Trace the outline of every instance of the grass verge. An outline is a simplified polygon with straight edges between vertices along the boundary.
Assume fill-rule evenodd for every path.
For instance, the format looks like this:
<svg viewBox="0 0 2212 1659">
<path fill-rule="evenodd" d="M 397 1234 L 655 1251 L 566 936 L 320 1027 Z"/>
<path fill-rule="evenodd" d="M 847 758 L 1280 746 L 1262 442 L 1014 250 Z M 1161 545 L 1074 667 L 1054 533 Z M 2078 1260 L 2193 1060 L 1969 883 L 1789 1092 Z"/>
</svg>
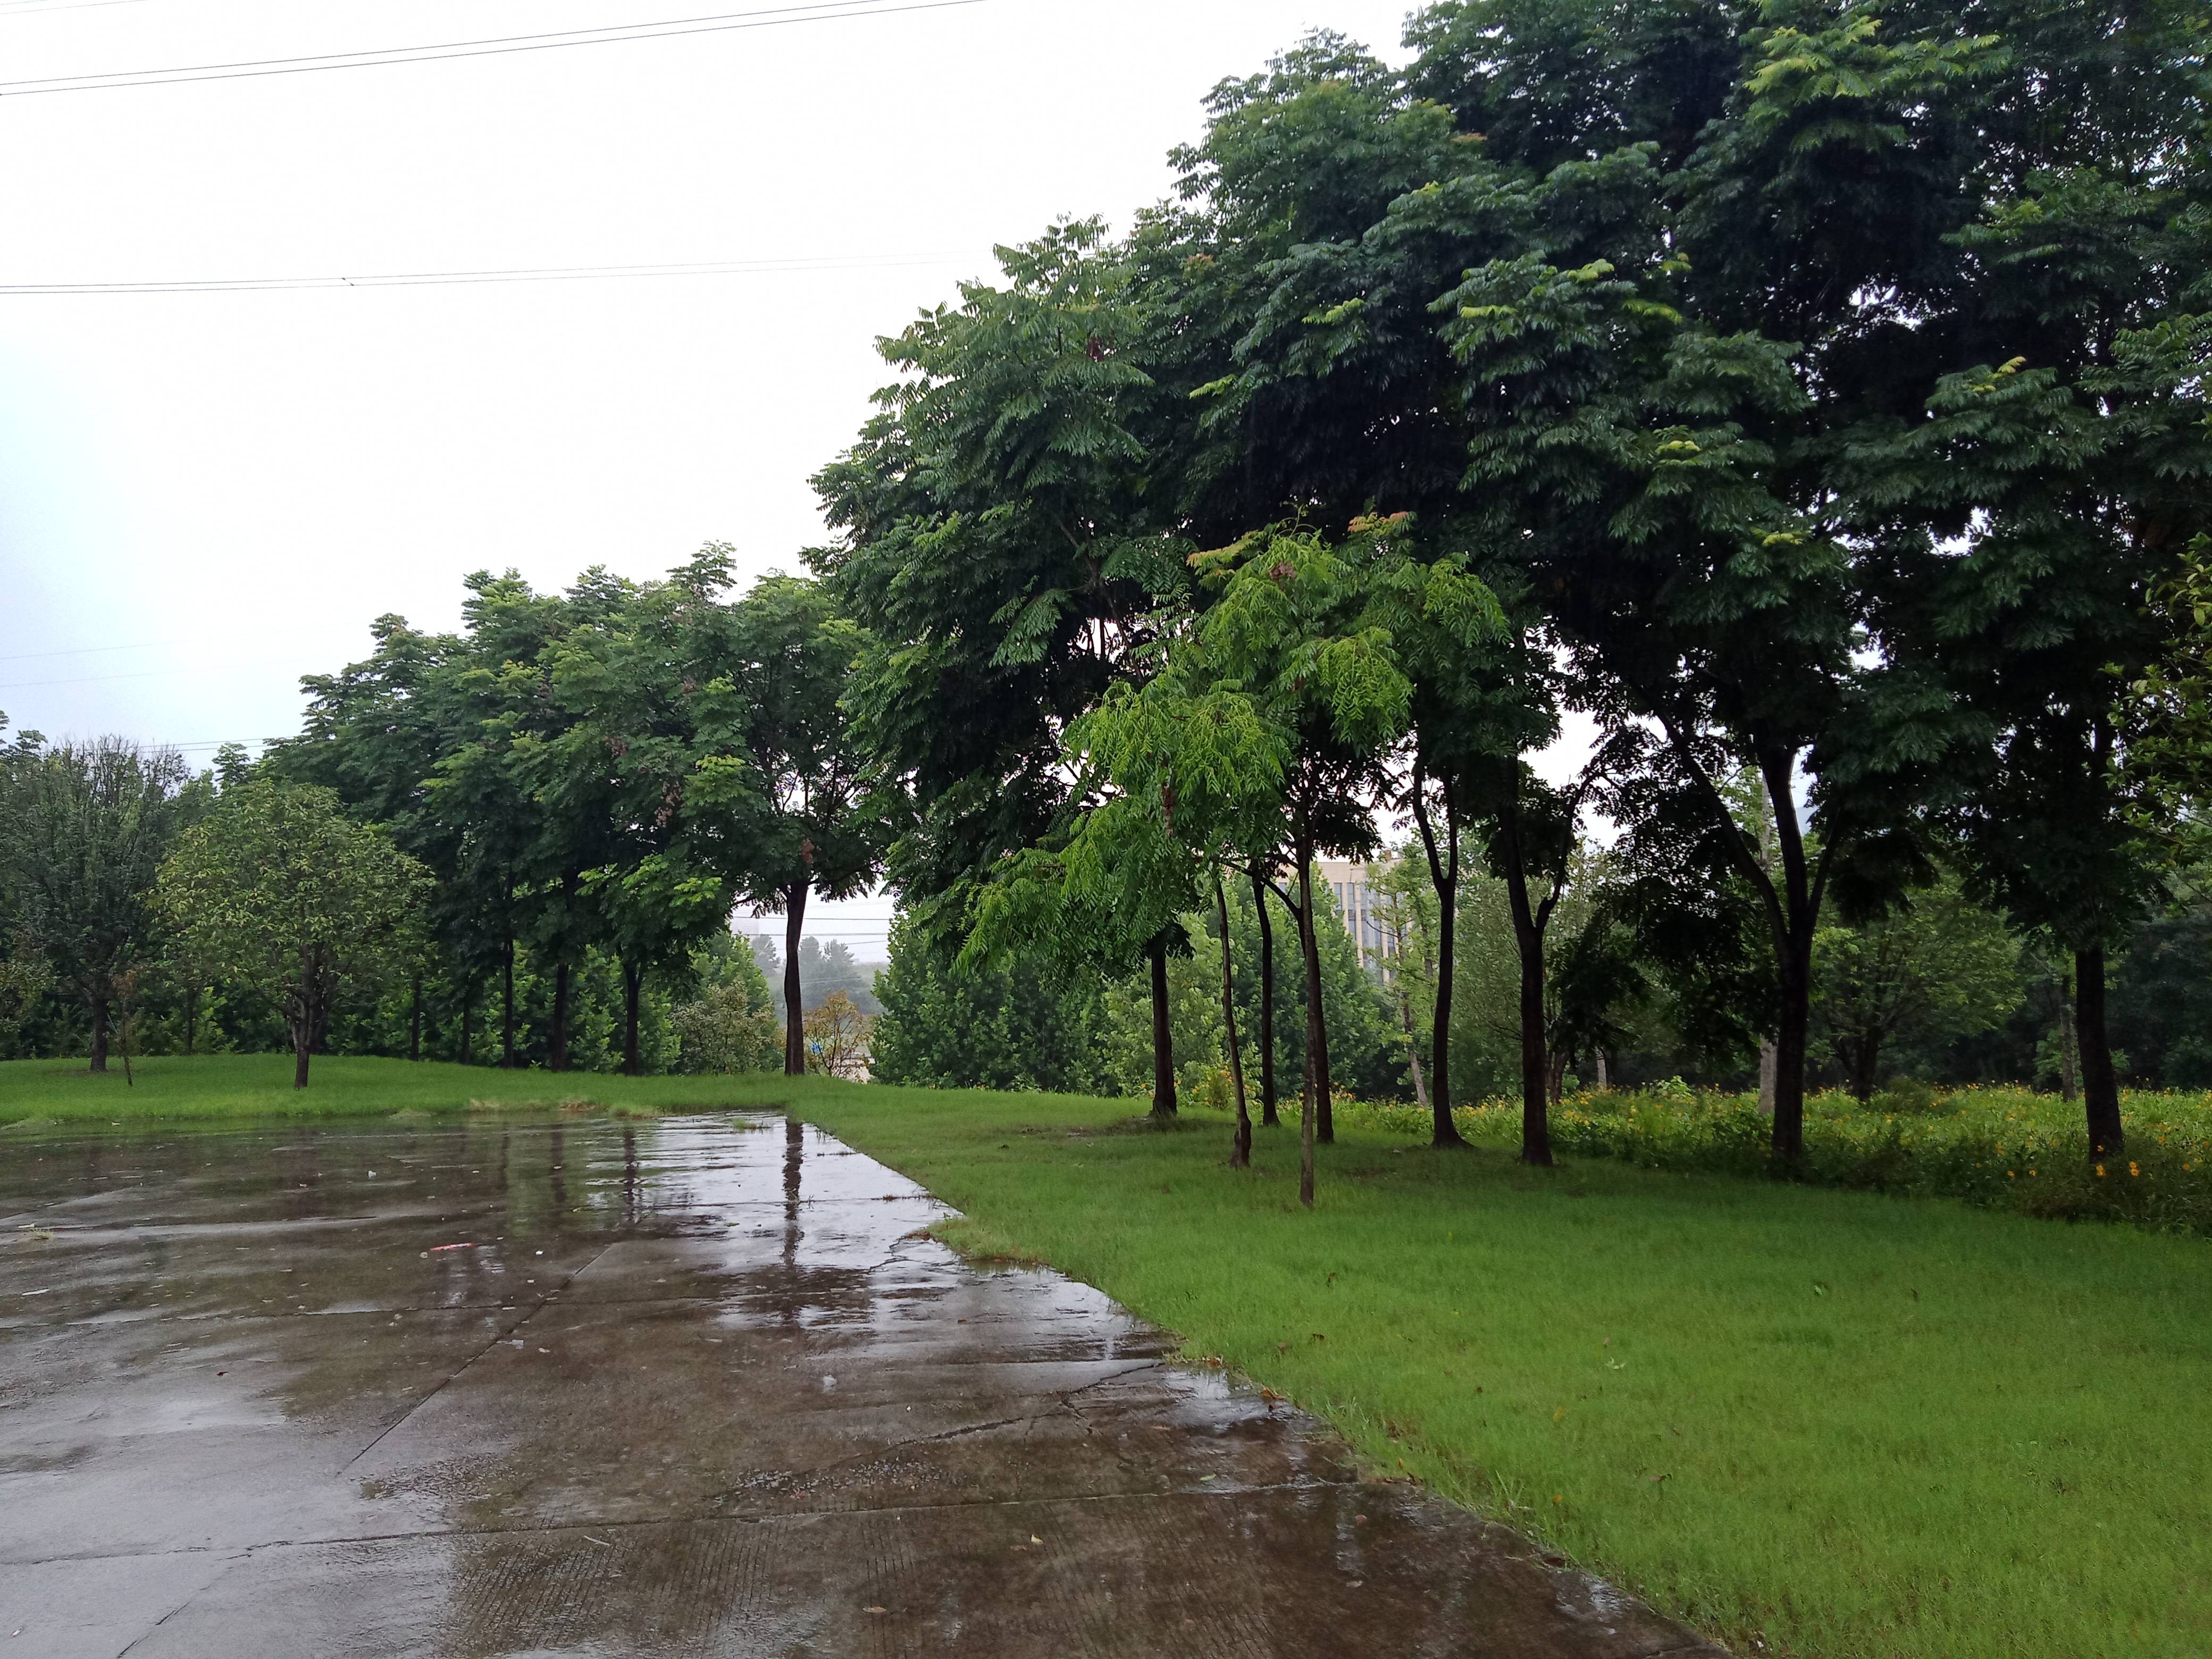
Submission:
<svg viewBox="0 0 2212 1659">
<path fill-rule="evenodd" d="M 33 1062 L 0 1066 L 0 1116 L 131 1122 L 291 1108 L 322 1114 L 459 1111 L 496 1093 L 516 1107 L 579 1100 L 634 1108 L 783 1105 L 915 1177 L 965 1213 L 948 1231 L 972 1252 L 1048 1261 L 1183 1335 L 1189 1352 L 1227 1363 L 1335 1421 L 1374 1463 L 1517 1525 L 1750 1653 L 2036 1659 L 2203 1655 L 2212 1641 L 2212 1448 L 2198 1426 L 2212 1342 L 2212 1262 L 2202 1241 L 2125 1228 L 2053 1224 L 1946 1201 L 1805 1188 L 1593 1158 L 1536 1172 L 1492 1148 L 1433 1155 L 1386 1128 L 1353 1123 L 1324 1154 L 1318 1211 L 1296 1206 L 1294 1135 L 1263 1131 L 1250 1172 L 1225 1170 L 1226 1121 L 1198 1115 L 1174 1133 L 1133 1127 L 1129 1102 L 859 1087 L 811 1079 L 551 1078 L 373 1060 L 319 1061 L 315 1088 L 292 1097 L 283 1056 L 150 1062 L 135 1090 Z"/>
</svg>

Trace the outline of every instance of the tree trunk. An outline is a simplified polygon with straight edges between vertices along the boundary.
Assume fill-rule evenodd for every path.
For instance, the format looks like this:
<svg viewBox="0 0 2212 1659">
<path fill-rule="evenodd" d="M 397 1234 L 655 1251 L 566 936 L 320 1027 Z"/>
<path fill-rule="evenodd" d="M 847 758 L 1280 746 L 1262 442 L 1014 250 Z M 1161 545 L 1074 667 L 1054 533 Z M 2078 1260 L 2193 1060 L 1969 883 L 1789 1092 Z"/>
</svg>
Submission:
<svg viewBox="0 0 2212 1659">
<path fill-rule="evenodd" d="M 1301 866 L 1301 941 L 1307 989 L 1308 1073 L 1312 1094 L 1316 1139 L 1322 1144 L 1333 1144 L 1333 1077 L 1328 1038 L 1322 975 L 1310 877 L 1311 855 L 1309 852 Z"/>
<path fill-rule="evenodd" d="M 1796 750 L 1771 744 L 1754 755 L 1772 819 L 1776 842 L 1772 851 L 1751 842 L 1708 775 L 1686 732 L 1661 707 L 1653 710 L 1734 853 L 1740 870 L 1754 886 L 1765 905 L 1777 957 L 1780 1012 L 1775 1040 L 1775 1087 L 1771 1158 L 1786 1170 L 1802 1161 L 1806 1040 L 1809 1022 L 1812 942 L 1822 903 L 1827 858 L 1836 850 L 1833 842 L 1821 848 L 1818 872 L 1810 866 L 1793 790 Z M 1776 882 L 1772 854 L 1778 853 L 1781 880 Z"/>
<path fill-rule="evenodd" d="M 1601 1048 L 1594 1051 L 1596 1086 L 1601 1090 L 1609 1090 L 1610 1086 L 1607 1057 Z"/>
<path fill-rule="evenodd" d="M 1869 1101 L 1875 1085 L 1881 1038 L 1879 1030 L 1860 1032 L 1852 1041 L 1850 1051 L 1850 1091 L 1862 1105 Z"/>
<path fill-rule="evenodd" d="M 410 1061 L 420 1063 L 422 1057 L 422 979 L 419 974 L 412 978 L 412 1001 L 410 1022 Z"/>
<path fill-rule="evenodd" d="M 322 1028 L 314 996 L 318 976 L 312 951 L 303 946 L 300 968 L 300 989 L 289 999 L 289 1020 L 295 1051 L 295 1065 L 294 1087 L 296 1091 L 308 1087 L 310 1058 Z"/>
<path fill-rule="evenodd" d="M 2101 946 L 2075 953 L 2075 1012 L 2081 1060 L 2082 1092 L 2090 1151 L 2093 1158 L 2115 1157 L 2124 1152 L 2124 1137 L 2115 1069 L 2112 1063 L 2107 1027 L 2105 953 Z"/>
<path fill-rule="evenodd" d="M 1397 988 L 1401 1018 L 1401 1024 L 1407 1048 L 1409 1071 L 1418 1104 L 1425 1110 L 1431 1109 L 1431 1102 L 1419 1050 L 1417 1035 L 1410 1003 L 1410 996 L 1404 985 L 1403 968 L 1399 970 Z"/>
<path fill-rule="evenodd" d="M 563 959 L 556 965 L 553 1002 L 549 1036 L 548 1066 L 552 1072 L 563 1073 L 568 1071 L 569 1011 L 572 971 L 570 964 Z"/>
<path fill-rule="evenodd" d="M 1252 1132 L 1235 1018 L 1233 962 L 1224 888 L 1218 868 L 1214 878 L 1222 961 L 1222 999 L 1227 1048 L 1236 1101 L 1237 1127 L 1230 1167 L 1241 1169 L 1249 1166 Z"/>
<path fill-rule="evenodd" d="M 2063 1103 L 2070 1105 L 2077 1101 L 2079 1087 L 2079 1036 L 2075 1022 L 2075 975 L 2070 972 L 2061 975 L 2061 1002 L 2059 1010 L 2060 1073 Z"/>
<path fill-rule="evenodd" d="M 1154 1085 L 1152 1116 L 1158 1121 L 1175 1118 L 1177 1109 L 1167 967 L 1167 937 L 1164 931 L 1146 946 L 1150 958 Z"/>
<path fill-rule="evenodd" d="M 1522 1107 L 1522 1162 L 1546 1168 L 1554 1164 L 1548 1123 L 1550 1093 L 1545 1022 L 1545 936 L 1557 892 L 1547 896 L 1540 908 L 1531 904 L 1522 836 L 1516 781 L 1500 811 L 1501 848 L 1519 968 L 1518 1021 Z"/>
<path fill-rule="evenodd" d="M 459 1063 L 465 1066 L 472 1064 L 473 1022 L 473 985 L 465 990 L 462 1009 L 459 1043 Z"/>
<path fill-rule="evenodd" d="M 517 1064 L 514 981 L 515 943 L 511 934 L 507 940 L 504 957 L 502 1057 L 501 1064 L 504 1068 L 514 1069 Z"/>
<path fill-rule="evenodd" d="M 805 912 L 811 882 L 789 884 L 783 890 L 787 915 L 787 930 L 784 992 L 786 1018 L 785 1075 L 803 1077 L 806 1069 L 806 1051 L 803 1024 L 804 1008 L 799 952 Z"/>
<path fill-rule="evenodd" d="M 1443 783 L 1446 848 L 1440 854 L 1427 810 L 1421 778 L 1417 771 L 1413 794 L 1414 817 L 1420 833 L 1439 907 L 1436 1001 L 1431 1018 L 1430 1102 L 1432 1121 L 1432 1148 L 1466 1147 L 1468 1144 L 1458 1132 L 1452 1114 L 1449 1064 L 1455 985 L 1457 890 L 1460 883 L 1459 832 L 1455 799 L 1450 782 Z"/>
<path fill-rule="evenodd" d="M 640 1044 L 640 1011 L 642 975 L 641 966 L 625 960 L 623 964 L 625 1000 L 625 1027 L 624 1071 L 627 1075 L 638 1076 L 641 1071 Z"/>
<path fill-rule="evenodd" d="M 1778 1053 L 1775 1041 L 1770 1036 L 1762 1038 L 1759 1046 L 1759 1111 L 1771 1120 L 1774 1113 L 1778 1066 Z"/>
<path fill-rule="evenodd" d="M 1790 928 L 1777 941 L 1779 961 L 1780 1021 L 1776 1037 L 1776 1092 L 1771 1154 L 1783 1166 L 1796 1166 L 1802 1158 L 1805 1055 L 1809 1018 L 1811 929 L 1808 927 Z"/>
<path fill-rule="evenodd" d="M 1297 847 L 1300 902 L 1297 918 L 1306 993 L 1306 1054 L 1304 1096 L 1302 1101 L 1300 1202 L 1310 1209 L 1315 1203 L 1316 1143 L 1320 1139 L 1321 1113 L 1329 1089 L 1324 1012 L 1322 1002 L 1320 966 L 1314 927 L 1310 849 L 1302 838 Z"/>
<path fill-rule="evenodd" d="M 1261 1070 L 1261 1127 L 1279 1126 L 1275 1066 L 1275 969 L 1272 925 L 1267 908 L 1268 892 L 1262 873 L 1263 860 L 1255 859 L 1253 868 L 1253 892 L 1258 923 L 1260 963 L 1260 1030 L 1257 1044 Z"/>
<path fill-rule="evenodd" d="M 104 1074 L 107 1070 L 110 1033 L 110 1001 L 106 996 L 94 996 L 88 1000 L 91 1017 L 90 1055 L 88 1066 L 91 1073 Z"/>
</svg>

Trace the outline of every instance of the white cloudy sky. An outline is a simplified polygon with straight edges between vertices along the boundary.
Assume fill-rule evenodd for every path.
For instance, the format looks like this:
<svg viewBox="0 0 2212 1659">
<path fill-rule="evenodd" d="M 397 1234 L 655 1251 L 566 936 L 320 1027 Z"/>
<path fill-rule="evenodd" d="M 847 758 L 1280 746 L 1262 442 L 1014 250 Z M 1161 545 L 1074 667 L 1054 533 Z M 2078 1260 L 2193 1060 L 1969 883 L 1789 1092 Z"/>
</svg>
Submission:
<svg viewBox="0 0 2212 1659">
<path fill-rule="evenodd" d="M 1394 52 L 1407 0 L 988 0 L 936 9 L 414 65 L 0 99 L 0 285 L 781 260 L 807 268 L 738 276 L 375 289 L 0 297 L 0 710 L 53 738 L 110 732 L 210 751 L 295 728 L 298 678 L 362 655 L 377 613 L 449 625 L 467 570 L 511 566 L 551 586 L 594 562 L 648 576 L 710 538 L 734 542 L 749 572 L 784 566 L 821 531 L 807 476 L 849 440 L 880 377 L 872 343 L 1058 215 L 1127 213 L 1168 190 L 1167 149 L 1197 131 L 1202 94 L 1322 23 Z M 654 21 L 738 8 L 679 0 L 0 0 L 0 80 L 191 65 Z"/>
</svg>

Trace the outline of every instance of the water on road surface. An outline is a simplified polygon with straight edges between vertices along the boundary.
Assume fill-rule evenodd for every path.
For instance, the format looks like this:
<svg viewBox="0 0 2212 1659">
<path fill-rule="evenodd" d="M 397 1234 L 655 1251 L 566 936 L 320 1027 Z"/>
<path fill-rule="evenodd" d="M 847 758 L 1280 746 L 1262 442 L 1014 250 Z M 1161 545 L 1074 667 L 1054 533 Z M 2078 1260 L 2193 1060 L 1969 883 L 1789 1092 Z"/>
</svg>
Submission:
<svg viewBox="0 0 2212 1659">
<path fill-rule="evenodd" d="M 1397 1484 L 1360 1481 L 1346 1446 L 1315 1420 L 1214 1374 L 1167 1364 L 1171 1340 L 1058 1273 L 974 1269 L 920 1231 L 951 1212 L 903 1176 L 796 1122 L 712 1116 L 644 1123 L 387 1123 L 116 1139 L 11 1133 L 0 1147 L 0 1659 L 300 1656 L 1640 1656 L 1718 1652 L 1596 1581 L 1549 1565 L 1517 1537 Z"/>
</svg>

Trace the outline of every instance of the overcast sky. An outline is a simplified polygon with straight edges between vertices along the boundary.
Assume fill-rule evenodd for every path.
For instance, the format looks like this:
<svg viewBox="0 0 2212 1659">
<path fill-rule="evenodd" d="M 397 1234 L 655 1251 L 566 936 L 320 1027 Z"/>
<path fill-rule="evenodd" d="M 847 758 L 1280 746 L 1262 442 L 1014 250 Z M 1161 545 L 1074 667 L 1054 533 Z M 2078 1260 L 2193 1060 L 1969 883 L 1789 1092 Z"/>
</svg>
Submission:
<svg viewBox="0 0 2212 1659">
<path fill-rule="evenodd" d="M 786 567 L 823 533 L 807 477 L 850 441 L 883 374 L 872 343 L 1058 216 L 1104 214 L 1118 224 L 1170 186 L 1166 150 L 1198 133 L 1205 90 L 1324 24 L 1395 55 L 1405 0 L 984 0 L 976 4 L 410 65 L 0 98 L 0 284 L 322 276 L 721 261 L 782 262 L 799 268 L 738 275 L 357 289 L 0 297 L 0 710 L 52 738 L 107 732 L 186 746 L 189 757 L 297 728 L 298 678 L 365 655 L 370 619 L 395 611 L 427 627 L 453 624 L 465 572 L 507 566 L 556 587 L 591 563 L 651 577 L 711 538 L 735 544 L 747 574 Z M 0 80 L 234 62 L 700 16 L 753 0 L 0 0 Z"/>
</svg>

